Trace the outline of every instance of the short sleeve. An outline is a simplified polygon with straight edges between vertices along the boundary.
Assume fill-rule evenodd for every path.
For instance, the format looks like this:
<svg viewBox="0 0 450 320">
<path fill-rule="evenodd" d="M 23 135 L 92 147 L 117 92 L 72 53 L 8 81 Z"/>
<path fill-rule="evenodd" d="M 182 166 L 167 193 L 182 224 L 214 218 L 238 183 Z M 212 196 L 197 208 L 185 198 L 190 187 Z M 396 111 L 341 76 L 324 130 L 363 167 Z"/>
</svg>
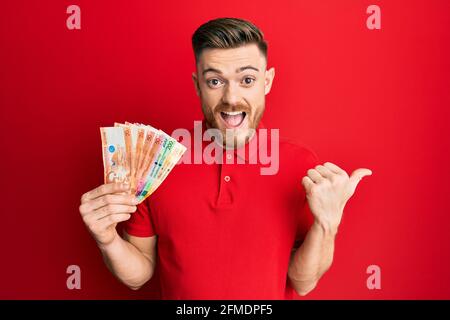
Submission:
<svg viewBox="0 0 450 320">
<path fill-rule="evenodd" d="M 298 212 L 297 227 L 296 236 L 292 252 L 300 247 L 313 223 L 314 219 L 309 207 L 308 203 L 306 199 L 304 189 L 300 182 L 301 194 L 297 208 Z M 318 158 L 316 154 L 310 150 L 306 148 L 302 148 L 300 156 L 302 157 L 302 164 L 300 173 L 299 171 L 300 178 L 299 176 L 300 181 L 307 173 L 309 169 L 313 168 L 319 164 Z M 287 276 L 287 281 L 285 293 L 285 299 L 292 300 L 297 300 L 301 297 L 295 292 L 289 279 Z"/>
<path fill-rule="evenodd" d="M 300 199 L 299 209 L 298 224 L 296 236 L 296 240 L 295 247 L 298 247 L 303 241 L 307 233 L 311 227 L 314 221 L 314 219 L 305 196 L 303 186 L 301 186 L 302 190 L 302 199 Z M 302 151 L 303 155 L 303 166 L 301 174 L 300 180 L 306 175 L 308 170 L 315 167 L 319 164 L 319 160 L 317 156 L 314 152 L 304 147 Z"/>
<path fill-rule="evenodd" d="M 147 199 L 137 206 L 136 212 L 132 213 L 130 219 L 122 223 L 123 230 L 125 231 L 130 235 L 140 237 L 150 237 L 156 234 L 148 199 Z"/>
</svg>

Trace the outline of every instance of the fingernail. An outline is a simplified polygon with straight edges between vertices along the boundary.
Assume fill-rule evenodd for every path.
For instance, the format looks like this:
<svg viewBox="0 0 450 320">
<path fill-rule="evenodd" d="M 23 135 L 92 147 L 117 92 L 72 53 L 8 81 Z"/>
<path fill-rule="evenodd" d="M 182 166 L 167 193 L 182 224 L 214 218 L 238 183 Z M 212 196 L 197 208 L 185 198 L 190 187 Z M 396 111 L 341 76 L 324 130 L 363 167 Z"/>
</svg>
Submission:
<svg viewBox="0 0 450 320">
<path fill-rule="evenodd" d="M 136 198 L 133 198 L 132 202 L 135 206 L 136 205 L 139 203 L 139 200 Z"/>
</svg>

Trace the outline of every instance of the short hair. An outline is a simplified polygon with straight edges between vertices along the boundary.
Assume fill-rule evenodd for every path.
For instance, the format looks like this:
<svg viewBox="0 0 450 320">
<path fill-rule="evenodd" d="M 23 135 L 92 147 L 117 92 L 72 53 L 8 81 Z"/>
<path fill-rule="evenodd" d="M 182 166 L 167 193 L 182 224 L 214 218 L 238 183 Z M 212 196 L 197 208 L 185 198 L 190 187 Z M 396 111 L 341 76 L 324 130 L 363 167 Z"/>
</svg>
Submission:
<svg viewBox="0 0 450 320">
<path fill-rule="evenodd" d="M 196 63 L 197 63 L 203 50 L 208 48 L 215 49 L 237 48 L 244 45 L 255 43 L 267 61 L 267 45 L 263 34 L 259 28 L 249 21 L 236 18 L 219 18 L 217 19 L 211 20 L 201 25 L 194 33 L 192 37 L 192 45 L 194 52 Z"/>
</svg>

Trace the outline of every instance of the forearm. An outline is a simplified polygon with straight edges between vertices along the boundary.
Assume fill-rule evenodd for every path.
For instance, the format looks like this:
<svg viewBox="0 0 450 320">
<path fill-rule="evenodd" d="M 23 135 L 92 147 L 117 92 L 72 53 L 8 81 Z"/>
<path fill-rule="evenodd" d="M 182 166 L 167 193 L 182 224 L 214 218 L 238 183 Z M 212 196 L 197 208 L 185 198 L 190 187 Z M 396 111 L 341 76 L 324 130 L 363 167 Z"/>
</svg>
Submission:
<svg viewBox="0 0 450 320">
<path fill-rule="evenodd" d="M 336 231 L 319 223 L 315 222 L 314 223 L 308 232 L 301 246 L 296 251 L 291 258 L 288 273 L 288 275 L 295 290 L 301 295 L 305 295 L 315 287 L 318 281 L 327 270 L 328 270 L 332 263 L 334 251 L 334 244 Z"/>
<path fill-rule="evenodd" d="M 147 257 L 132 244 L 117 235 L 111 243 L 104 246 L 100 245 L 99 247 L 102 253 L 105 263 L 110 271 L 121 281 L 131 289 L 138 289 L 152 277 L 154 271 L 155 263 L 150 257 Z"/>
</svg>

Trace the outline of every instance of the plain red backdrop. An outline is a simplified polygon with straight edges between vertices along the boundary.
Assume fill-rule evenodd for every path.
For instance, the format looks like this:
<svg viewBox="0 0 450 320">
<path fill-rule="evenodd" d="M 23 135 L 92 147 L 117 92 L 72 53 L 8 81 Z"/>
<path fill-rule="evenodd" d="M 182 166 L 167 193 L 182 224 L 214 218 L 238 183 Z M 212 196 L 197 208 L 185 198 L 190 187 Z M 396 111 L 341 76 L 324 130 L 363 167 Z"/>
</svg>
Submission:
<svg viewBox="0 0 450 320">
<path fill-rule="evenodd" d="M 169 132 L 178 127 L 190 128 L 203 115 L 191 79 L 194 62 L 189 40 L 196 27 L 212 18 L 230 16 L 250 19 L 262 29 L 269 44 L 269 65 L 277 68 L 273 90 L 268 96 L 264 122 L 268 127 L 280 128 L 281 134 L 311 146 L 323 161 L 332 161 L 349 171 L 362 166 L 371 168 L 375 174 L 362 181 L 355 196 L 348 203 L 337 240 L 334 265 L 307 299 L 347 298 L 372 299 L 450 298 L 450 232 L 449 174 L 450 1 L 445 1 L 190 1 L 22 1 L 3 1 L 0 10 L 0 111 L 2 124 L 0 165 L 2 169 L 1 196 L 1 229 L 0 298 L 77 299 L 108 298 L 155 298 L 156 288 L 154 282 L 135 293 L 119 284 L 104 266 L 99 252 L 77 213 L 81 194 L 102 183 L 103 173 L 99 127 L 126 120 L 147 123 Z M 382 30 L 367 30 L 366 9 L 371 3 L 381 6 Z M 81 30 L 67 30 L 66 25 L 66 7 L 75 3 L 81 7 Z M 66 267 L 72 264 L 81 266 L 81 290 L 67 290 L 66 285 Z M 373 264 L 381 266 L 382 290 L 368 290 L 366 268 Z"/>
</svg>

